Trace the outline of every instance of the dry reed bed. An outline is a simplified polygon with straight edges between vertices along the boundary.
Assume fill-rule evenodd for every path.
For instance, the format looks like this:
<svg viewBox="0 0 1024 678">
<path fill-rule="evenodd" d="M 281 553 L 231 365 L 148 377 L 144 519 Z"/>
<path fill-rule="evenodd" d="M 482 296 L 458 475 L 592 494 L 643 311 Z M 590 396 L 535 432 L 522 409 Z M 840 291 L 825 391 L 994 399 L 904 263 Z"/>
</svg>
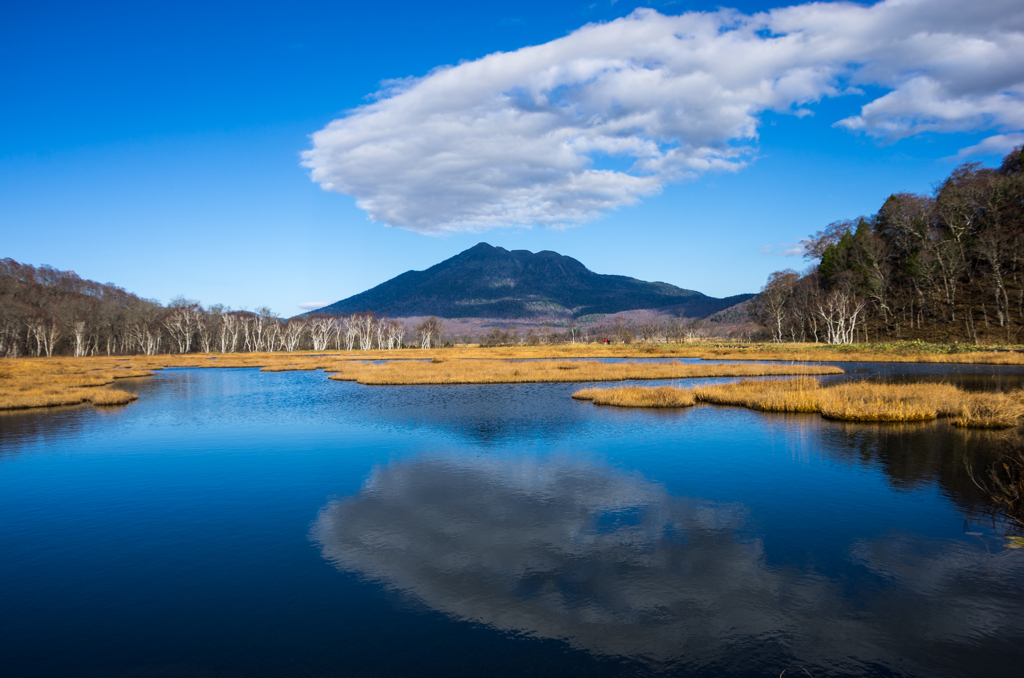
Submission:
<svg viewBox="0 0 1024 678">
<path fill-rule="evenodd" d="M 480 348 L 475 346 L 422 350 L 330 352 L 333 359 L 389 360 L 402 359 L 548 359 L 571 358 L 695 358 L 707 360 L 722 360 L 800 362 L 879 362 L 1010 365 L 1024 365 L 1024 352 L 998 351 L 976 351 L 957 353 L 940 353 L 922 350 L 904 349 L 897 351 L 881 349 L 869 350 L 817 344 L 757 344 L 730 346 L 693 344 L 675 345 L 578 345 Z M 255 354 L 267 356 L 281 356 L 281 354 Z M 298 356 L 301 361 L 310 358 Z"/>
<path fill-rule="evenodd" d="M 321 369 L 336 373 L 341 380 L 356 372 L 375 375 L 362 383 L 474 383 L 459 375 L 436 381 L 380 381 L 380 373 L 352 361 L 374 360 L 413 361 L 428 359 L 447 361 L 483 361 L 487 366 L 508 359 L 613 358 L 688 357 L 715 360 L 765 361 L 770 360 L 808 362 L 822 361 L 907 362 L 1000 364 L 1024 364 L 1024 353 L 982 352 L 946 354 L 929 352 L 853 351 L 807 344 L 720 346 L 694 345 L 670 346 L 656 345 L 592 345 L 481 348 L 463 347 L 423 350 L 253 354 L 205 354 L 114 357 L 0 359 L 0 410 L 65 405 L 106 400 L 112 404 L 119 398 L 127 402 L 135 397 L 123 391 L 116 397 L 100 391 L 115 392 L 108 386 L 119 378 L 145 376 L 165 367 L 235 368 L 258 367 L 270 371 L 312 370 Z M 484 366 L 472 371 L 485 375 L 481 383 L 544 381 L 606 381 L 620 379 L 684 378 L 688 376 L 726 376 L 722 373 L 682 373 L 674 371 L 638 376 L 635 368 L 609 368 L 606 373 L 633 371 L 625 376 L 583 377 L 571 378 L 554 367 L 533 368 L 520 364 L 503 370 L 503 376 Z M 769 375 L 758 366 L 754 372 L 738 373 L 731 366 L 729 374 L 733 376 Z M 554 375 L 547 378 L 523 377 L 538 370 Z M 795 374 L 789 367 L 784 374 Z"/>
<path fill-rule="evenodd" d="M 772 361 L 793 362 L 890 362 L 1011 365 L 1024 365 L 1024 353 L 1004 351 L 980 351 L 957 353 L 939 353 L 914 349 L 888 350 L 861 350 L 817 344 L 751 344 L 731 346 L 695 344 L 673 345 L 625 345 L 578 344 L 554 346 L 529 346 L 482 348 L 475 346 L 423 349 L 278 353 L 135 356 L 132 361 L 146 361 L 154 365 L 182 367 L 272 367 L 293 364 L 300 366 L 350 360 L 499 359 L 630 358 L 695 358 L 709 360 Z"/>
<path fill-rule="evenodd" d="M 907 352 L 899 353 L 867 350 L 853 351 L 827 347 L 818 346 L 806 348 L 792 349 L 754 347 L 741 349 L 723 348 L 709 348 L 693 351 L 693 355 L 680 350 L 678 356 L 699 357 L 706 360 L 738 360 L 804 362 L 875 362 L 955 364 L 1018 365 L 1024 365 L 1024 353 L 1004 351 L 980 351 L 959 353 Z"/>
<path fill-rule="evenodd" d="M 585 382 L 751 376 L 841 374 L 843 370 L 830 366 L 804 365 L 703 364 L 663 363 L 604 363 L 588 361 L 571 361 L 515 362 L 473 359 L 375 364 L 369 363 L 342 363 L 326 368 L 332 380 L 354 381 L 368 385 L 480 384 L 557 382 Z"/>
<path fill-rule="evenodd" d="M 102 361 L 77 359 L 21 359 L 0 361 L 0 410 L 9 410 L 72 405 L 88 402 L 100 406 L 124 405 L 138 398 L 135 394 L 120 389 L 104 388 L 118 379 L 152 375 L 151 371 L 128 366 L 125 362 L 108 359 Z"/>
<path fill-rule="evenodd" d="M 581 390 L 572 395 L 575 399 L 591 401 L 596 404 L 624 407 L 687 407 L 699 402 L 744 407 L 765 412 L 818 413 L 829 419 L 859 422 L 906 422 L 931 420 L 941 417 L 950 418 L 955 426 L 974 428 L 1005 428 L 1016 426 L 1024 414 L 1024 393 L 970 393 L 946 384 L 886 384 L 861 381 L 824 386 L 815 378 L 802 377 L 789 380 L 743 380 L 734 383 L 700 386 L 691 388 L 659 387 L 594 388 Z"/>
<path fill-rule="evenodd" d="M 88 402 L 99 405 L 123 404 L 136 399 L 134 394 L 107 386 L 122 378 L 151 376 L 153 371 L 169 367 L 230 368 L 261 368 L 266 371 L 325 370 L 338 379 L 349 379 L 369 384 L 399 383 L 416 384 L 526 382 L 677 378 L 689 376 L 749 376 L 771 374 L 822 374 L 839 372 L 834 368 L 820 368 L 812 366 L 780 366 L 736 365 L 720 373 L 722 366 L 666 364 L 609 364 L 586 362 L 542 362 L 512 363 L 491 359 L 478 359 L 476 355 L 496 355 L 488 349 L 439 349 L 430 351 L 354 352 L 323 354 L 251 354 L 134 356 L 130 358 L 97 357 L 79 358 L 23 358 L 15 360 L 0 360 L 0 410 L 6 410 L 73 405 Z M 522 351 L 508 350 L 504 354 L 515 358 L 550 357 L 547 351 L 530 348 Z M 390 358 L 388 365 L 373 365 L 361 361 Z M 461 361 L 450 357 L 467 351 L 472 357 Z M 410 374 L 406 377 L 384 376 Z M 429 358 L 436 362 L 419 362 Z"/>
</svg>

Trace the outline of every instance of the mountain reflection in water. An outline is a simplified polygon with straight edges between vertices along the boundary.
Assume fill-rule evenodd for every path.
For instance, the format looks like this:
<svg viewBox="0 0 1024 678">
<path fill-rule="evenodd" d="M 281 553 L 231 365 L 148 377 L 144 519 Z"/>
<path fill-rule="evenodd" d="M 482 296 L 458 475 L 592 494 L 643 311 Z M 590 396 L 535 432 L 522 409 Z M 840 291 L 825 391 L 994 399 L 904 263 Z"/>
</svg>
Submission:
<svg viewBox="0 0 1024 678">
<path fill-rule="evenodd" d="M 542 638 L 560 639 L 593 653 L 645 660 L 654 665 L 735 670 L 751 662 L 778 671 L 794 661 L 851 675 L 878 671 L 930 675 L 958 674 L 957 647 L 993 644 L 997 664 L 1006 638 L 1022 637 L 1024 621 L 998 602 L 1003 594 L 1019 597 L 1024 565 L 1020 554 L 962 542 L 937 542 L 899 533 L 849 544 L 848 565 L 857 580 L 857 592 L 849 591 L 850 582 L 807 569 L 768 565 L 764 544 L 746 525 L 748 512 L 743 505 L 675 497 L 642 476 L 574 458 L 503 455 L 428 455 L 377 467 L 357 495 L 328 503 L 320 512 L 311 532 L 326 558 L 342 570 L 353 571 L 454 618 Z"/>
</svg>

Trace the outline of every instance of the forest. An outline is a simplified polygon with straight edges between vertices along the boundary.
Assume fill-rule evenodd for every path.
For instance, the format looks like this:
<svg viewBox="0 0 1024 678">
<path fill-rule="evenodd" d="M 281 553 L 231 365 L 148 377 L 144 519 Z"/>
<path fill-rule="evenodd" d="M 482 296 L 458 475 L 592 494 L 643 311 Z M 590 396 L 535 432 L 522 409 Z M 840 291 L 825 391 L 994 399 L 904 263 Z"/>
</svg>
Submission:
<svg viewBox="0 0 1024 678">
<path fill-rule="evenodd" d="M 335 315 L 319 315 L 282 319 L 265 307 L 254 311 L 232 310 L 219 304 L 205 307 L 194 301 L 178 297 L 167 306 L 136 296 L 117 286 L 83 279 L 73 271 L 61 271 L 49 266 L 36 267 L 7 259 L 0 260 L 0 357 L 68 355 L 72 356 L 180 353 L 221 353 L 311 350 L 396 349 L 412 343 L 428 349 L 440 342 L 443 323 L 435 317 L 426 319 L 410 330 L 402 321 L 380 318 L 371 312 Z"/>
<path fill-rule="evenodd" d="M 1007 154 L 999 168 L 986 168 L 974 162 L 959 166 L 928 195 L 897 193 L 890 196 L 873 216 L 833 223 L 802 241 L 811 266 L 802 274 L 790 269 L 772 273 L 756 300 L 755 315 L 774 341 L 810 341 L 834 344 L 919 339 L 930 341 L 984 343 L 1018 343 L 1024 319 L 1024 145 Z"/>
</svg>

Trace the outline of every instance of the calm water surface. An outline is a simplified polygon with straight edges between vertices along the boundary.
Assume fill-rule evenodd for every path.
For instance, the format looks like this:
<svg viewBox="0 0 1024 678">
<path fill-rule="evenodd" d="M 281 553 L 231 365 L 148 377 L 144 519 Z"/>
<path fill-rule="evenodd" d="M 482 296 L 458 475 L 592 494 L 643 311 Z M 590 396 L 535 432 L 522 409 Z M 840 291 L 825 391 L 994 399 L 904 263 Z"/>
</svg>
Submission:
<svg viewBox="0 0 1024 678">
<path fill-rule="evenodd" d="M 814 676 L 1018 676 L 1024 655 L 1024 552 L 1006 548 L 998 532 L 972 512 L 980 498 L 964 469 L 964 456 L 984 457 L 996 443 L 992 434 L 958 432 L 942 422 L 899 426 L 853 425 L 709 406 L 669 412 L 609 409 L 571 400 L 576 384 L 377 388 L 327 380 L 322 373 L 175 369 L 129 385 L 142 395 L 137 403 L 113 411 L 87 408 L 0 416 L 0 673 L 6 676 L 777 676 L 804 668 Z M 1021 369 L 935 366 L 847 366 L 873 378 L 949 380 L 974 388 L 1019 387 Z"/>
</svg>

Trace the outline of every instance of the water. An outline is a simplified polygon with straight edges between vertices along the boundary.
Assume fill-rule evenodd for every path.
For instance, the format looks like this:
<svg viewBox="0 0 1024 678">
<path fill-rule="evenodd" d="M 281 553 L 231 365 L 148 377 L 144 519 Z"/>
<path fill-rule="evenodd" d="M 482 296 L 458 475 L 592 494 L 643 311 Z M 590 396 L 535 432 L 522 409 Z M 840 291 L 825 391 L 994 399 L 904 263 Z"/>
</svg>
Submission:
<svg viewBox="0 0 1024 678">
<path fill-rule="evenodd" d="M 998 530 L 973 512 L 981 497 L 964 470 L 963 457 L 985 458 L 998 434 L 960 432 L 941 422 L 894 426 L 838 424 L 810 415 L 779 416 L 712 406 L 675 411 L 619 410 L 570 400 L 576 384 L 380 387 L 329 381 L 319 372 L 172 369 L 130 383 L 140 401 L 115 411 L 84 407 L 0 416 L 0 652 L 4 676 L 630 676 L 634 675 L 771 676 L 807 669 L 813 676 L 1016 676 L 1024 651 L 1024 552 L 1006 548 Z M 1012 388 L 1020 369 L 861 365 L 875 379 L 959 379 L 980 388 Z"/>
<path fill-rule="evenodd" d="M 897 383 L 920 382 L 949 383 L 966 390 L 975 391 L 1006 391 L 1024 388 L 1024 366 L 1002 366 L 959 364 L 941 364 L 888 363 L 884 362 L 866 363 L 833 361 L 810 364 L 837 366 L 846 374 L 833 377 L 826 377 L 827 380 L 865 379 Z M 707 360 L 700 358 L 574 358 L 564 359 L 535 358 L 513 360 L 513 362 L 530 362 L 556 360 L 583 361 L 606 363 L 680 363 L 689 365 L 730 364 L 781 364 L 776 361 L 753 361 Z"/>
</svg>

